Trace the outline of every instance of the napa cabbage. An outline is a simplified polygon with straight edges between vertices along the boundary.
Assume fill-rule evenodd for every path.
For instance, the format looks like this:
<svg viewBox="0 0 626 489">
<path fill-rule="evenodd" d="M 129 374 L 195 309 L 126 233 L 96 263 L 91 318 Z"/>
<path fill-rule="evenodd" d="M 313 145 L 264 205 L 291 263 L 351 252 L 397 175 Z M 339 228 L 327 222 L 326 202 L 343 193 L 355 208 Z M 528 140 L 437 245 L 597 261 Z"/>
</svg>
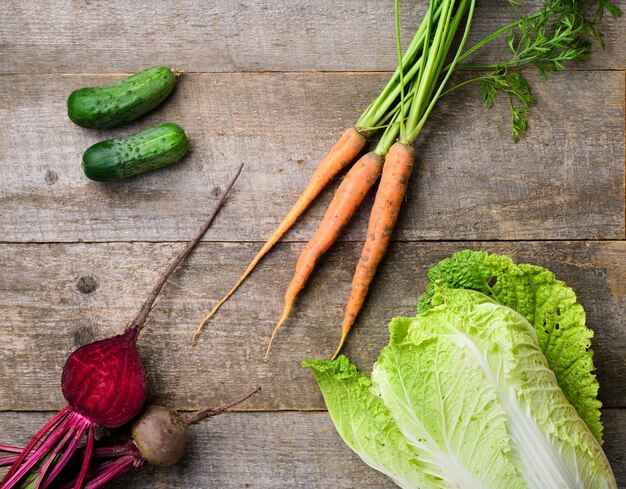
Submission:
<svg viewBox="0 0 626 489">
<path fill-rule="evenodd" d="M 585 332 L 584 313 L 567 287 L 544 269 L 519 267 L 506 260 L 490 262 L 489 255 L 468 253 L 446 263 L 431 274 L 432 283 L 420 301 L 418 316 L 410 318 L 395 318 L 390 324 L 390 343 L 382 350 L 369 378 L 342 356 L 335 360 L 315 360 L 303 362 L 314 372 L 334 424 L 343 440 L 369 465 L 387 475 L 401 488 L 470 489 L 612 489 L 618 486 L 597 438 L 602 429 L 599 417 L 589 426 L 565 392 L 570 384 L 550 367 L 559 364 L 555 344 L 559 342 L 561 351 L 568 351 L 570 338 L 587 356 L 589 335 Z M 471 283 L 469 269 L 459 264 L 464 261 L 478 266 L 481 279 Z M 549 338 L 541 344 L 546 330 L 558 331 L 562 328 L 571 334 Z M 582 391 L 587 406 L 595 407 L 590 391 Z M 549 284 L 557 290 L 548 293 Z M 592 369 L 581 369 L 588 375 Z"/>
</svg>

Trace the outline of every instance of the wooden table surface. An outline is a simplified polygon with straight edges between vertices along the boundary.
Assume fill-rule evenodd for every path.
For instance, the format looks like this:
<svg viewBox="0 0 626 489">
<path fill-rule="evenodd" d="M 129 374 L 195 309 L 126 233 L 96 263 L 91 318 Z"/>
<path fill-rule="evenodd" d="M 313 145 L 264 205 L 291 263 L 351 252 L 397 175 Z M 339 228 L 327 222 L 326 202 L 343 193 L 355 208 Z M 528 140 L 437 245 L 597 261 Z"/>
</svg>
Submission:
<svg viewBox="0 0 626 489">
<path fill-rule="evenodd" d="M 185 458 L 175 468 L 142 470 L 114 486 L 122 488 L 392 488 L 393 484 L 355 457 L 336 434 L 311 374 L 299 366 L 302 359 L 329 356 L 339 336 L 338 326 L 366 224 L 368 204 L 353 220 L 314 276 L 277 341 L 269 362 L 262 360 L 268 337 L 282 307 L 282 296 L 299 252 L 317 225 L 333 191 L 327 191 L 208 326 L 194 349 L 189 340 L 200 318 L 227 290 L 289 207 L 326 151 L 378 92 L 395 64 L 391 0 L 335 0 L 171 2 L 5 0 L 0 6 L 0 436 L 3 442 L 24 443 L 51 413 L 65 405 L 58 384 L 65 359 L 79 345 L 120 332 L 134 314 L 160 272 L 214 206 L 225 184 L 242 161 L 246 166 L 225 207 L 199 247 L 167 285 L 139 345 L 149 375 L 151 400 L 187 410 L 234 399 L 260 385 L 263 391 L 232 412 L 195 426 Z M 439 102 L 417 144 L 417 165 L 393 242 L 345 353 L 367 371 L 388 339 L 386 325 L 392 316 L 413 314 L 429 267 L 455 251 L 468 248 L 497 252 L 550 268 L 576 290 L 596 334 L 593 343 L 602 399 L 607 454 L 622 488 L 626 488 L 626 323 L 626 259 L 624 183 L 625 20 L 607 22 L 606 51 L 595 49 L 591 61 L 546 80 L 529 74 L 538 102 L 527 137 L 515 145 L 509 138 L 509 116 L 503 103 L 487 111 L 473 86 Z M 155 64 L 187 69 L 172 97 L 162 107 L 128 126 L 106 131 L 81 129 L 67 120 L 65 103 L 69 93 L 78 87 L 114 82 L 126 74 Z M 81 153 L 91 144 L 167 121 L 184 126 L 193 146 L 188 158 L 167 169 L 110 185 L 87 181 L 80 169 Z M 473 37 L 483 35 L 513 15 L 506 1 L 481 1 Z M 405 41 L 423 13 L 425 1 L 405 1 L 403 12 Z M 486 58 L 504 52 L 499 44 L 487 49 Z"/>
</svg>

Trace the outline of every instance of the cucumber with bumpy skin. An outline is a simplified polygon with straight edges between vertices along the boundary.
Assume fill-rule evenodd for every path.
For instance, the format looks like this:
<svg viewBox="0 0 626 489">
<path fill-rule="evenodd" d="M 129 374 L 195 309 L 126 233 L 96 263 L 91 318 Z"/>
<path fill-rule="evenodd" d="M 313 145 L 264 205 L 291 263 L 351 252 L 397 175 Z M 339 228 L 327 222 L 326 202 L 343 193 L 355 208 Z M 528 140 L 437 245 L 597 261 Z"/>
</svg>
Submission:
<svg viewBox="0 0 626 489">
<path fill-rule="evenodd" d="M 166 123 L 132 135 L 122 138 L 102 141 L 88 148 L 83 155 L 82 168 L 88 178 L 95 181 L 109 181 L 121 179 L 167 166 L 181 159 L 188 152 L 188 139 L 183 129 L 176 124 Z"/>
<path fill-rule="evenodd" d="M 77 125 L 88 128 L 111 128 L 129 122 L 157 107 L 172 91 L 176 82 L 176 75 L 167 67 L 152 67 L 134 74 L 115 84 L 105 86 L 82 88 L 71 93 L 67 102 L 69 118 Z"/>
</svg>

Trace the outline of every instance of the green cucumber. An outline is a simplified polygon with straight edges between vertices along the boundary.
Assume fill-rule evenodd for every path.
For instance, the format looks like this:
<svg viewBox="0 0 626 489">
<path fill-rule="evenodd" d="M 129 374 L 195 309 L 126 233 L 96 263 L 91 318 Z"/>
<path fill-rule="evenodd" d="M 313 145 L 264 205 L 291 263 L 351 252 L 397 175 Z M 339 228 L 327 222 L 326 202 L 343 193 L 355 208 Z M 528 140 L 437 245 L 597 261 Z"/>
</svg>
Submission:
<svg viewBox="0 0 626 489">
<path fill-rule="evenodd" d="M 111 128 L 129 122 L 157 107 L 171 92 L 176 82 L 176 75 L 167 67 L 152 67 L 134 74 L 115 84 L 105 86 L 82 88 L 71 93 L 67 102 L 69 118 L 77 125 L 88 128 Z"/>
<path fill-rule="evenodd" d="M 88 178 L 95 181 L 109 181 L 121 179 L 167 166 L 181 159 L 188 151 L 188 139 L 183 129 L 175 123 L 165 123 L 135 134 L 123 138 L 101 141 L 88 148 L 83 155 L 82 168 Z"/>
</svg>

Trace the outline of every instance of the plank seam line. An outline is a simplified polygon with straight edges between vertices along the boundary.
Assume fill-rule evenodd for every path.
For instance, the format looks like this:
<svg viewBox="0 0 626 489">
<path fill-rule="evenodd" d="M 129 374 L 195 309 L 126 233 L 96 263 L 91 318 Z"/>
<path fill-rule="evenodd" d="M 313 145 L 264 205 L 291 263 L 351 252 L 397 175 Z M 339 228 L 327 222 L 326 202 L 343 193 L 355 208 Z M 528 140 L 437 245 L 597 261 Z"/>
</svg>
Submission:
<svg viewBox="0 0 626 489">
<path fill-rule="evenodd" d="M 299 413 L 297 412 L 312 413 L 324 413 L 328 412 L 327 409 L 318 408 L 304 409 L 289 409 L 253 409 L 241 410 L 235 409 L 226 411 L 225 414 L 230 413 L 287 413 L 292 412 Z M 37 409 L 31 410 L 10 409 L 4 410 L 0 409 L 0 414 L 24 414 L 31 413 L 35 414 L 39 413 L 43 414 L 48 413 L 57 413 L 62 407 L 56 410 L 52 409 L 36 410 Z M 186 406 L 183 408 L 173 408 L 180 412 L 192 412 L 202 407 L 195 408 Z M 623 409 L 621 408 L 605 408 L 608 409 Z"/>
<path fill-rule="evenodd" d="M 571 242 L 576 243 L 599 243 L 614 244 L 626 242 L 626 237 L 620 238 L 603 239 L 599 238 L 565 238 L 561 239 L 545 238 L 525 238 L 503 239 L 478 238 L 462 239 L 398 239 L 392 240 L 392 243 L 421 243 L 425 244 L 434 243 L 500 243 L 504 244 L 509 243 L 567 243 Z M 61 245 L 106 244 L 180 244 L 187 243 L 187 240 L 110 240 L 102 241 L 72 240 L 70 241 L 0 241 L 0 246 L 21 245 Z M 258 240 L 204 240 L 199 244 L 255 244 L 262 245 L 266 241 Z M 306 244 L 308 240 L 290 240 L 280 241 L 279 244 Z M 364 240 L 337 240 L 338 243 L 362 244 Z"/>
<path fill-rule="evenodd" d="M 193 71 L 185 70 L 185 74 L 200 75 L 204 74 L 211 75 L 220 74 L 225 75 L 248 74 L 266 75 L 267 74 L 322 74 L 345 75 L 388 74 L 394 73 L 390 70 L 366 70 L 362 71 L 350 70 L 343 71 L 331 70 L 264 70 L 260 71 L 256 70 L 222 71 Z M 132 72 L 82 72 L 78 73 L 62 72 L 0 72 L 0 76 L 15 76 L 19 75 L 40 76 L 111 76 L 120 75 L 129 76 Z M 622 67 L 616 68 L 599 68 L 569 68 L 564 72 L 578 72 L 582 73 L 603 72 L 624 72 L 626 68 Z M 531 67 L 522 71 L 533 71 Z"/>
<path fill-rule="evenodd" d="M 232 413 L 241 414 L 253 414 L 260 413 L 258 414 L 271 413 L 275 414 L 278 413 L 307 413 L 305 414 L 327 413 L 328 409 L 314 408 L 309 409 L 262 409 L 254 410 L 256 409 L 244 410 L 230 410 L 225 412 L 224 414 Z M 0 410 L 0 414 L 43 414 L 50 413 L 50 414 L 58 412 L 58 410 Z M 602 407 L 601 412 L 612 411 L 626 411 L 626 406 L 613 406 L 609 407 Z M 191 412 L 195 410 L 194 408 L 176 409 L 180 412 Z"/>
</svg>

